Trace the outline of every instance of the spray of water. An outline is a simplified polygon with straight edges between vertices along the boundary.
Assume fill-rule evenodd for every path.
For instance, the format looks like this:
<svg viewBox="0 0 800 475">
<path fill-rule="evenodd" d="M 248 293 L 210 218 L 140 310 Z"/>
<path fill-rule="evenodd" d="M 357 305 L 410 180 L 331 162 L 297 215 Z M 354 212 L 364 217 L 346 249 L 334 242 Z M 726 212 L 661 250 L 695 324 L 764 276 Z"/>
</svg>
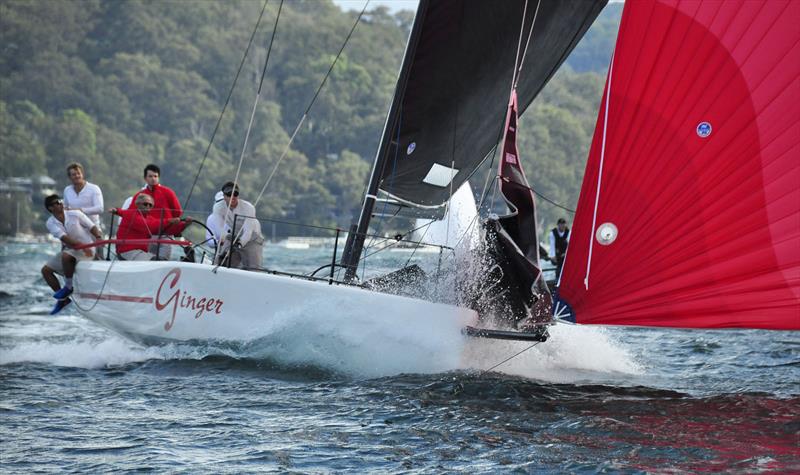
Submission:
<svg viewBox="0 0 800 475">
<path fill-rule="evenodd" d="M 382 377 L 406 373 L 437 373 L 456 370 L 485 370 L 530 344 L 525 343 L 467 339 L 455 329 L 436 323 L 435 316 L 431 316 L 431 324 L 421 328 L 411 328 L 403 322 L 394 323 L 356 317 L 346 309 L 333 313 L 323 303 L 312 303 L 299 310 L 303 318 L 290 314 L 278 315 L 266 336 L 250 342 L 224 342 L 197 344 L 178 343 L 161 346 L 145 347 L 102 329 L 78 317 L 66 317 L 56 320 L 30 316 L 25 323 L 26 332 L 4 340 L 0 353 L 0 364 L 35 362 L 69 367 L 90 368 L 114 367 L 151 360 L 201 359 L 210 355 L 271 361 L 287 368 L 311 366 L 358 378 Z M 493 370 L 553 382 L 591 381 L 615 374 L 639 374 L 641 369 L 626 350 L 601 329 L 559 325 L 551 330 L 552 338 Z"/>
</svg>

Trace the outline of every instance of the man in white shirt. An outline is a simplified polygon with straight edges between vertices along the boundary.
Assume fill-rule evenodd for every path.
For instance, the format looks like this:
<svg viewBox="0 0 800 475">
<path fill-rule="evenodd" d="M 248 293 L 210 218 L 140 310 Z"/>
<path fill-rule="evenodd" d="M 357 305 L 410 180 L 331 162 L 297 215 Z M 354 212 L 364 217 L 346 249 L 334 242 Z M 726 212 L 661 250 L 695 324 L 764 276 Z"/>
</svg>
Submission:
<svg viewBox="0 0 800 475">
<path fill-rule="evenodd" d="M 72 163 L 67 166 L 67 175 L 72 184 L 68 186 L 64 189 L 64 209 L 81 211 L 92 220 L 94 224 L 100 227 L 100 215 L 104 210 L 104 203 L 101 189 L 96 185 L 86 181 L 83 166 L 78 163 Z"/>
<path fill-rule="evenodd" d="M 72 301 L 68 298 L 72 292 L 72 279 L 78 260 L 90 260 L 94 258 L 93 248 L 76 249 L 83 244 L 89 244 L 102 237 L 100 230 L 83 212 L 76 210 L 64 210 L 63 200 L 56 194 L 45 197 L 45 208 L 52 214 L 47 221 L 46 225 L 51 234 L 62 242 L 63 246 L 61 252 L 51 258 L 42 269 L 43 278 L 55 292 L 53 296 L 58 300 L 50 315 L 58 313 Z M 62 274 L 65 278 L 65 286 L 61 288 L 55 273 Z"/>
<path fill-rule="evenodd" d="M 264 240 L 261 231 L 260 223 L 256 218 L 255 207 L 249 202 L 239 198 L 239 187 L 233 182 L 228 182 L 222 187 L 223 201 L 215 204 L 213 214 L 223 217 L 223 231 L 217 238 L 219 243 L 217 257 L 219 262 L 226 258 L 230 260 L 230 267 L 249 269 L 261 269 Z"/>
<path fill-rule="evenodd" d="M 224 203 L 224 196 L 221 190 L 215 194 L 214 203 L 212 206 L 212 213 L 207 217 L 206 224 L 207 229 L 206 234 L 206 245 L 212 245 L 215 241 L 218 243 L 224 233 L 224 214 L 225 210 Z M 223 202 L 223 205 L 218 206 L 216 205 Z"/>
</svg>

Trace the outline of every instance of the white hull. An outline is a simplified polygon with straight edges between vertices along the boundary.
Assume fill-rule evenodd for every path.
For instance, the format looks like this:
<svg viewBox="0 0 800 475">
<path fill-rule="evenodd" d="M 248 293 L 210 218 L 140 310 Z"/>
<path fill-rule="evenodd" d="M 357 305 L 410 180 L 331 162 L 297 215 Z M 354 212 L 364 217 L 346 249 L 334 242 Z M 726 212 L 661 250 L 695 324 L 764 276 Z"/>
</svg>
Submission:
<svg viewBox="0 0 800 475">
<path fill-rule="evenodd" d="M 219 267 L 215 273 L 209 265 L 167 261 L 159 262 L 85 261 L 79 264 L 75 276 L 73 298 L 79 311 L 88 319 L 138 341 L 177 340 L 224 340 L 249 341 L 268 336 L 289 319 L 303 322 L 310 312 L 330 312 L 363 322 L 365 335 L 385 327 L 396 333 L 408 332 L 408 338 L 418 338 L 420 328 L 428 328 L 432 334 L 458 336 L 465 325 L 474 325 L 478 315 L 472 310 L 340 285 L 330 285 L 324 282 Z"/>
</svg>

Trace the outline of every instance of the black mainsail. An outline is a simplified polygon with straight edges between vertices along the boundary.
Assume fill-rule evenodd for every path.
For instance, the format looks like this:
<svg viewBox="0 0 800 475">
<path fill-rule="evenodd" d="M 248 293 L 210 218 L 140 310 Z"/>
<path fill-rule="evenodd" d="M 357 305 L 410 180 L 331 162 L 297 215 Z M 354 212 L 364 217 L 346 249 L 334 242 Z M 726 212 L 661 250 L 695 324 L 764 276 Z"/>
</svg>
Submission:
<svg viewBox="0 0 800 475">
<path fill-rule="evenodd" d="M 446 203 L 452 192 L 461 186 L 494 148 L 501 136 L 509 98 L 520 56 L 520 39 L 531 37 L 517 85 L 520 115 L 526 109 L 580 40 L 605 4 L 607 0 L 506 0 L 499 2 L 468 0 L 422 0 L 419 5 L 392 103 L 355 234 L 348 243 L 342 262 L 347 269 L 347 278 L 352 279 L 355 275 L 370 218 L 379 195 L 390 198 L 403 205 L 434 211 Z"/>
</svg>

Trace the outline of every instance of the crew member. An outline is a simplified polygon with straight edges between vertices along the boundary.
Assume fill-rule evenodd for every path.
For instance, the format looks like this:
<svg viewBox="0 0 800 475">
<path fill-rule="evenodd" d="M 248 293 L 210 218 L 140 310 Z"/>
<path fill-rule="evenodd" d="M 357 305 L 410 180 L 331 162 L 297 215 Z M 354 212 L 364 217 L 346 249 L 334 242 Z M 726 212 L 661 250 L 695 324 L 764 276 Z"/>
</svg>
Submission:
<svg viewBox="0 0 800 475">
<path fill-rule="evenodd" d="M 50 314 L 53 315 L 59 312 L 71 302 L 70 296 L 73 291 L 73 284 L 72 280 L 77 262 L 81 260 L 90 260 L 94 258 L 94 252 L 92 248 L 77 249 L 80 245 L 91 244 L 96 239 L 101 239 L 101 233 L 99 229 L 81 210 L 64 210 L 64 201 L 56 194 L 46 196 L 44 203 L 45 207 L 51 214 L 47 221 L 46 225 L 51 234 L 62 242 L 62 251 L 50 259 L 42 269 L 42 275 L 50 287 L 56 292 L 52 295 L 58 300 Z M 61 287 L 55 274 L 62 274 L 65 278 L 65 286 Z"/>
<path fill-rule="evenodd" d="M 249 202 L 239 198 L 239 187 L 233 182 L 227 182 L 222 187 L 223 201 L 215 204 L 213 213 L 222 216 L 224 220 L 223 233 L 217 237 L 219 244 L 217 255 L 218 262 L 227 262 L 232 267 L 248 269 L 261 269 L 264 238 L 263 240 L 260 223 L 256 218 L 255 207 Z"/>
<path fill-rule="evenodd" d="M 117 253 L 123 260 L 153 260 L 156 256 L 148 247 L 153 245 L 147 242 L 155 234 L 159 232 L 166 234 L 179 234 L 186 226 L 192 222 L 191 218 L 174 217 L 166 219 L 161 219 L 153 212 L 154 204 L 153 198 L 147 194 L 138 194 L 134 203 L 135 208 L 124 209 L 116 208 L 110 209 L 111 213 L 119 215 L 122 219 L 120 228 L 118 229 L 117 236 L 118 243 L 116 245 Z M 135 240 L 140 242 L 125 242 Z"/>
<path fill-rule="evenodd" d="M 145 193 L 153 198 L 154 205 L 150 212 L 162 219 L 168 219 L 182 216 L 182 209 L 180 203 L 174 191 L 170 188 L 164 185 L 160 184 L 160 168 L 154 164 L 148 164 L 144 169 L 143 176 L 146 183 L 145 187 L 134 195 L 132 202 L 135 203 L 138 196 Z M 171 246 L 160 246 L 158 259 L 169 259 L 171 255 Z M 167 234 L 156 229 L 152 238 L 161 239 L 166 238 Z"/>
<path fill-rule="evenodd" d="M 91 219 L 98 228 L 102 230 L 102 226 L 100 220 L 100 215 L 103 211 L 104 204 L 102 191 L 99 186 L 89 182 L 85 179 L 85 172 L 83 166 L 77 162 L 73 162 L 66 167 L 67 175 L 72 184 L 64 188 L 64 209 L 82 211 L 85 215 Z M 97 247 L 95 254 L 95 259 L 102 259 L 102 248 Z"/>
<path fill-rule="evenodd" d="M 552 229 L 549 236 L 549 255 L 550 259 L 556 266 L 556 282 L 560 277 L 562 268 L 569 241 L 570 231 L 564 218 L 559 218 L 557 222 L 557 227 Z"/>
<path fill-rule="evenodd" d="M 94 222 L 94 224 L 101 228 L 100 215 L 104 209 L 103 195 L 99 186 L 89 182 L 85 179 L 85 171 L 81 164 L 73 162 L 68 165 L 66 171 L 71 184 L 64 189 L 64 209 L 81 211 Z"/>
</svg>

